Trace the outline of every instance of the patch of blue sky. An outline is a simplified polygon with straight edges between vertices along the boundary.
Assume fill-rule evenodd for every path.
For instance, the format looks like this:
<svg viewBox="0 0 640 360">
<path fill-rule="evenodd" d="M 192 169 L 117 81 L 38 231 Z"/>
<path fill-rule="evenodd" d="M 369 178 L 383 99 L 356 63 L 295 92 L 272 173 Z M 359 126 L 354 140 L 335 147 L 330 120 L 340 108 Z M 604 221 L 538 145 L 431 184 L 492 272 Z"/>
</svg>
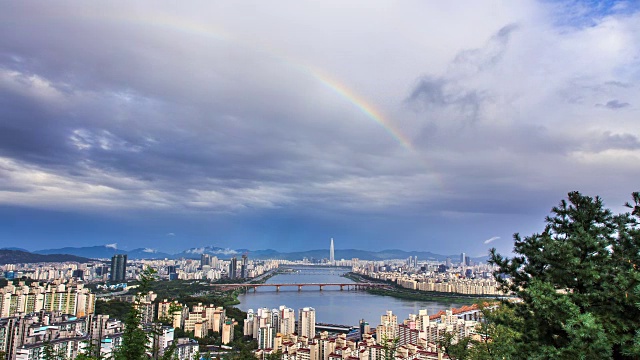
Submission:
<svg viewBox="0 0 640 360">
<path fill-rule="evenodd" d="M 554 23 L 559 26 L 564 27 L 577 27 L 579 28 L 595 26 L 605 18 L 610 16 L 623 15 L 629 15 L 640 11 L 640 0 L 543 0 L 543 2 L 551 6 L 554 17 Z"/>
</svg>

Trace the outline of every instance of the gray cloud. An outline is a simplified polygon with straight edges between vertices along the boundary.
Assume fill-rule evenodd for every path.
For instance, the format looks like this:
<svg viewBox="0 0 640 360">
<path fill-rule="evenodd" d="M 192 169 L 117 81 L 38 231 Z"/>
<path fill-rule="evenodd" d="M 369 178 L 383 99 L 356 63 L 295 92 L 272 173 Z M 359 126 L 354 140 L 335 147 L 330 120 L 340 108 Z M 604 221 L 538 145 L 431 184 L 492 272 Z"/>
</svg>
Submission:
<svg viewBox="0 0 640 360">
<path fill-rule="evenodd" d="M 614 110 L 624 108 L 630 106 L 630 104 L 626 102 L 622 102 L 614 99 L 609 101 L 605 104 L 599 106 L 603 106 Z"/>
<path fill-rule="evenodd" d="M 506 51 L 513 33 L 520 27 L 516 24 L 508 24 L 497 31 L 482 48 L 463 50 L 456 55 L 452 63 L 454 74 L 459 73 L 467 75 L 477 73 L 485 70 L 498 64 L 503 57 Z"/>
<path fill-rule="evenodd" d="M 498 14 L 482 4 L 469 4 L 470 19 L 455 6 L 403 3 L 391 9 L 376 1 L 346 10 L 341 2 L 314 3 L 312 11 L 295 3 L 257 4 L 252 9 L 212 2 L 203 9 L 173 8 L 168 4 L 148 6 L 54 4 L 33 6 L 23 3 L 10 3 L 0 17 L 0 86 L 0 205 L 79 212 L 110 213 L 158 212 L 207 217 L 230 215 L 243 226 L 263 213 L 287 217 L 318 216 L 335 225 L 346 218 L 368 229 L 369 217 L 399 223 L 409 218 L 416 224 L 413 234 L 404 223 L 397 228 L 406 236 L 422 240 L 432 229 L 422 225 L 463 218 L 487 229 L 486 237 L 510 235 L 492 231 L 504 217 L 523 217 L 534 222 L 567 191 L 576 189 L 609 195 L 616 191 L 631 192 L 638 174 L 638 128 L 631 105 L 621 100 L 640 96 L 636 77 L 639 28 L 632 15 L 615 19 L 626 26 L 604 24 L 586 28 L 559 28 L 547 20 L 548 5 L 532 2 L 506 3 Z M 380 122 L 402 133 L 413 142 L 413 150 L 402 146 Z M 601 107 L 592 107 L 603 99 L 613 99 Z M 186 237 L 182 227 L 169 229 Z"/>
<path fill-rule="evenodd" d="M 598 152 L 615 149 L 624 150 L 636 150 L 640 149 L 640 139 L 636 136 L 628 133 L 620 134 L 614 134 L 606 130 L 605 132 L 596 136 L 590 143 L 589 148 Z"/>
<path fill-rule="evenodd" d="M 477 88 L 470 87 L 465 84 L 466 80 L 498 64 L 506 51 L 512 33 L 518 29 L 517 24 L 510 24 L 499 29 L 482 48 L 470 49 L 461 51 L 453 58 L 446 76 L 435 77 L 431 76 L 425 76 L 419 79 L 406 101 L 411 104 L 417 104 L 420 109 L 428 111 L 435 107 L 453 107 L 457 114 L 452 118 L 460 118 L 463 123 L 477 121 L 484 101 L 486 101 L 488 96 L 487 91 Z"/>
</svg>

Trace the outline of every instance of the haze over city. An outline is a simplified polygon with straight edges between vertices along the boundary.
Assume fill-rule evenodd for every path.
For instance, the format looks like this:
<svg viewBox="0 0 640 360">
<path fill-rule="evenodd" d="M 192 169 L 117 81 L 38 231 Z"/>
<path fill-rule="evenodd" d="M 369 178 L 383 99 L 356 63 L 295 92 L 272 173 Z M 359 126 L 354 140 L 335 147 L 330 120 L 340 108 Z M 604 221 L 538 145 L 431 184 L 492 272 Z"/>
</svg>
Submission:
<svg viewBox="0 0 640 360">
<path fill-rule="evenodd" d="M 183 3 L 155 2 L 64 3 L 4 2 L 0 14 L 0 244 L 31 249 L 114 244 L 126 250 L 142 247 L 175 252 L 192 247 L 305 250 L 327 248 L 332 237 L 337 248 L 404 249 L 483 256 L 491 246 L 509 253 L 512 233 L 541 232 L 545 215 L 571 190 L 603 197 L 607 207 L 620 212 L 640 179 L 640 126 L 637 120 L 640 95 L 640 3 L 632 1 L 343 2 L 256 1 Z"/>
</svg>

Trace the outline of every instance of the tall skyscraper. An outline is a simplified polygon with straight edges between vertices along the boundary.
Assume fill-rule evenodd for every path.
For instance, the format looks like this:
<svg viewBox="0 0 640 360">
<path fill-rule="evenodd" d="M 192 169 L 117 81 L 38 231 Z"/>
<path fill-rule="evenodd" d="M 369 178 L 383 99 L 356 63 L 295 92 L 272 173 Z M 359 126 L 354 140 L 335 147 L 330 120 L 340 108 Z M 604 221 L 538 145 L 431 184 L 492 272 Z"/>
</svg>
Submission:
<svg viewBox="0 0 640 360">
<path fill-rule="evenodd" d="M 315 336 L 315 309 L 310 307 L 306 307 L 299 310 L 298 325 L 298 336 L 305 336 L 310 339 L 313 339 Z"/>
<path fill-rule="evenodd" d="M 241 272 L 241 278 L 247 278 L 248 276 L 247 272 L 248 264 L 248 258 L 246 254 L 244 254 L 242 255 Z"/>
<path fill-rule="evenodd" d="M 111 268 L 111 282 L 124 282 L 126 278 L 126 274 L 127 256 L 126 254 L 117 254 L 112 257 Z"/>
<path fill-rule="evenodd" d="M 334 263 L 335 262 L 334 249 L 334 242 L 333 238 L 331 238 L 330 249 L 330 260 L 329 258 L 330 263 Z"/>
<path fill-rule="evenodd" d="M 201 267 L 208 265 L 211 265 L 211 258 L 209 254 L 202 254 L 201 257 Z"/>
<path fill-rule="evenodd" d="M 232 257 L 230 261 L 229 270 L 229 278 L 237 278 L 237 259 L 236 257 Z"/>
<path fill-rule="evenodd" d="M 461 253 L 460 260 L 460 262 L 461 266 L 465 266 L 466 264 L 466 255 L 465 253 Z"/>
</svg>

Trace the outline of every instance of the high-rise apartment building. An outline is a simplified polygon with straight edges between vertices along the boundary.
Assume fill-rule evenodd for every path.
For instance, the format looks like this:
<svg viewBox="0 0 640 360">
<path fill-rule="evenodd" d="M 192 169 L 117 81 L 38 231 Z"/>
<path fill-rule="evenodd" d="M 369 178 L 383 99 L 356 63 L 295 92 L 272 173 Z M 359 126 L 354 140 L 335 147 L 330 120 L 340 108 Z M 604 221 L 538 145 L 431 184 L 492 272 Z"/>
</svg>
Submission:
<svg viewBox="0 0 640 360">
<path fill-rule="evenodd" d="M 234 319 L 226 319 L 223 324 L 222 327 L 222 344 L 229 344 L 233 339 L 235 322 Z"/>
<path fill-rule="evenodd" d="M 299 310 L 298 325 L 298 336 L 305 336 L 310 339 L 313 339 L 315 336 L 315 309 L 310 307 L 306 307 Z"/>
<path fill-rule="evenodd" d="M 95 299 L 95 295 L 82 285 L 48 284 L 45 286 L 41 286 L 34 284 L 28 287 L 23 285 L 15 286 L 10 284 L 0 290 L 0 318 L 15 316 L 21 313 L 25 314 L 38 312 L 42 310 L 49 311 L 58 311 L 80 317 L 94 313 Z"/>
<path fill-rule="evenodd" d="M 117 254 L 112 257 L 111 268 L 111 282 L 125 282 L 126 278 L 127 254 Z"/>
<path fill-rule="evenodd" d="M 258 349 L 264 349 L 273 348 L 273 343 L 275 336 L 274 328 L 270 325 L 259 327 L 257 336 L 258 344 Z"/>
<path fill-rule="evenodd" d="M 382 314 L 380 324 L 377 329 L 377 333 L 381 339 L 391 340 L 396 338 L 398 329 L 397 316 L 392 313 L 389 309 L 384 316 Z"/>
<path fill-rule="evenodd" d="M 295 317 L 294 310 L 283 305 L 279 307 L 279 321 L 278 332 L 284 335 L 289 335 L 295 333 Z"/>
</svg>

